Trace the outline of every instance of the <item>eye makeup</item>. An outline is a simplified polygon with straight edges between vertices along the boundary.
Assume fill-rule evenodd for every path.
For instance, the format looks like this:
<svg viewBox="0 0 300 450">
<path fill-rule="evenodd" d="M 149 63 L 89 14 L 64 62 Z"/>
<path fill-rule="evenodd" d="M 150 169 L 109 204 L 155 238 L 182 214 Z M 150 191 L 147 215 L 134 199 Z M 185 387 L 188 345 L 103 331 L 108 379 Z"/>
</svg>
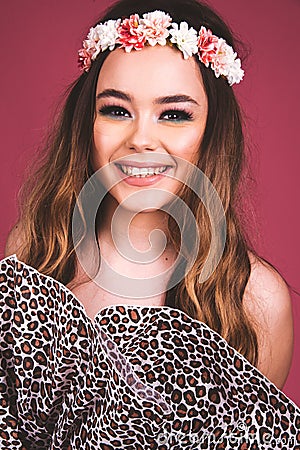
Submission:
<svg viewBox="0 0 300 450">
<path fill-rule="evenodd" d="M 175 108 L 170 108 L 170 109 L 163 111 L 160 115 L 160 116 L 159 120 L 163 120 L 175 122 L 189 121 L 193 120 L 194 117 L 192 112 L 186 111 L 185 109 Z"/>
<path fill-rule="evenodd" d="M 184 109 L 175 107 L 177 108 L 170 108 L 163 111 L 159 114 L 158 120 L 160 121 L 175 122 L 192 121 L 194 117 L 193 113 Z M 98 111 L 100 115 L 115 118 L 130 118 L 131 116 L 127 109 L 120 105 L 115 104 L 115 105 L 108 104 L 100 107 Z"/>
<path fill-rule="evenodd" d="M 118 105 L 103 105 L 103 106 L 99 108 L 98 112 L 102 115 L 105 116 L 109 116 L 115 118 L 131 117 L 130 113 L 122 106 Z"/>
</svg>

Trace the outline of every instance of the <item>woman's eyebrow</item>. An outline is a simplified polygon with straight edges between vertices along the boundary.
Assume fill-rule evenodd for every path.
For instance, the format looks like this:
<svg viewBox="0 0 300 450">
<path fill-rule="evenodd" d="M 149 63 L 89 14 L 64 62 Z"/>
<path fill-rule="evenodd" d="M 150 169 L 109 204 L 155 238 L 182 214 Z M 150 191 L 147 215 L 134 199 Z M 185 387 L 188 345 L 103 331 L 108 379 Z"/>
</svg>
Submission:
<svg viewBox="0 0 300 450">
<path fill-rule="evenodd" d="M 186 102 L 193 103 L 199 106 L 198 102 L 196 100 L 189 96 L 187 95 L 182 94 L 178 95 L 174 95 L 162 97 L 157 98 L 154 103 L 159 104 L 179 103 Z"/>
<path fill-rule="evenodd" d="M 181 103 L 186 102 L 193 103 L 199 105 L 197 101 L 191 97 L 187 95 L 183 94 L 177 94 L 175 95 L 165 96 L 155 99 L 153 103 L 156 104 L 160 104 Z M 110 88 L 103 91 L 96 95 L 97 100 L 104 98 L 112 97 L 118 99 L 130 102 L 132 102 L 132 99 L 130 95 L 122 91 Z"/>
<path fill-rule="evenodd" d="M 105 89 L 105 90 L 97 94 L 96 99 L 99 100 L 97 99 L 112 97 L 126 101 L 132 101 L 132 100 L 129 94 L 125 93 L 125 92 L 113 89 Z"/>
</svg>

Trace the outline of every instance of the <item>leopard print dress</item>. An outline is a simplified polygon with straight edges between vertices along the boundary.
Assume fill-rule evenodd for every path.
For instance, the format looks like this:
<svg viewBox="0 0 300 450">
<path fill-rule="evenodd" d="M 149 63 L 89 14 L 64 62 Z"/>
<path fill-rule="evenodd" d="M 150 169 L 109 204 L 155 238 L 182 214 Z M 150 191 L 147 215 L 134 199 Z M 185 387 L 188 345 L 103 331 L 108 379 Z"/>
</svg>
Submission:
<svg viewBox="0 0 300 450">
<path fill-rule="evenodd" d="M 0 449 L 82 450 L 213 449 L 300 449 L 300 411 L 292 401 L 225 341 L 222 337 L 206 325 L 171 307 L 111 306 L 100 309 L 93 323 L 87 316 L 83 306 L 70 290 L 54 279 L 41 273 L 17 259 L 16 254 L 1 260 L 0 287 L 1 349 L 0 382 Z"/>
</svg>

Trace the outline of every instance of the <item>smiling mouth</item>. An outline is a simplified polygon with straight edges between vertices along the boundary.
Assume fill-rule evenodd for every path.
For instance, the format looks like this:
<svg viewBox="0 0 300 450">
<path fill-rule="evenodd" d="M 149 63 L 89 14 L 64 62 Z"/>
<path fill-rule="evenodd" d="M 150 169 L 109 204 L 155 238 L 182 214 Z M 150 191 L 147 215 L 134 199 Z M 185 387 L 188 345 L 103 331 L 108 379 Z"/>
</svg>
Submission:
<svg viewBox="0 0 300 450">
<path fill-rule="evenodd" d="M 126 165 L 118 164 L 116 164 L 119 169 L 126 175 L 132 177 L 142 178 L 151 177 L 155 175 L 160 175 L 167 171 L 171 166 L 166 166 L 168 165 L 157 167 L 138 167 Z"/>
</svg>

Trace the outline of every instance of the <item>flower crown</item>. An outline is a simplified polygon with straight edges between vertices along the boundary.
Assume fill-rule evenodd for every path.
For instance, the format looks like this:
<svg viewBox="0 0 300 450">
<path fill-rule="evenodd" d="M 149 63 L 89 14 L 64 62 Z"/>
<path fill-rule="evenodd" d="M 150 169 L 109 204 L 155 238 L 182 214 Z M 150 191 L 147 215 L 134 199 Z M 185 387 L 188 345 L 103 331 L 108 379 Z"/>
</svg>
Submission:
<svg viewBox="0 0 300 450">
<path fill-rule="evenodd" d="M 142 19 L 137 13 L 125 19 L 109 20 L 104 23 L 100 23 L 90 30 L 86 40 L 83 41 L 83 47 L 79 51 L 79 65 L 82 70 L 89 71 L 92 61 L 96 59 L 99 53 L 108 49 L 112 52 L 117 44 L 127 52 L 129 52 L 133 49 L 140 50 L 147 44 L 151 46 L 158 44 L 162 46 L 167 45 L 167 38 L 171 44 L 175 44 L 183 54 L 184 59 L 197 54 L 200 60 L 206 67 L 210 67 L 214 72 L 216 77 L 223 76 L 228 80 L 229 85 L 240 82 L 243 78 L 244 72 L 241 67 L 241 62 L 234 51 L 232 47 L 227 44 L 225 40 L 212 34 L 212 31 L 201 26 L 198 36 L 195 28 L 190 28 L 186 22 L 182 22 L 179 24 L 172 22 L 172 18 L 165 12 L 157 10 L 149 13 L 144 14 Z"/>
</svg>

